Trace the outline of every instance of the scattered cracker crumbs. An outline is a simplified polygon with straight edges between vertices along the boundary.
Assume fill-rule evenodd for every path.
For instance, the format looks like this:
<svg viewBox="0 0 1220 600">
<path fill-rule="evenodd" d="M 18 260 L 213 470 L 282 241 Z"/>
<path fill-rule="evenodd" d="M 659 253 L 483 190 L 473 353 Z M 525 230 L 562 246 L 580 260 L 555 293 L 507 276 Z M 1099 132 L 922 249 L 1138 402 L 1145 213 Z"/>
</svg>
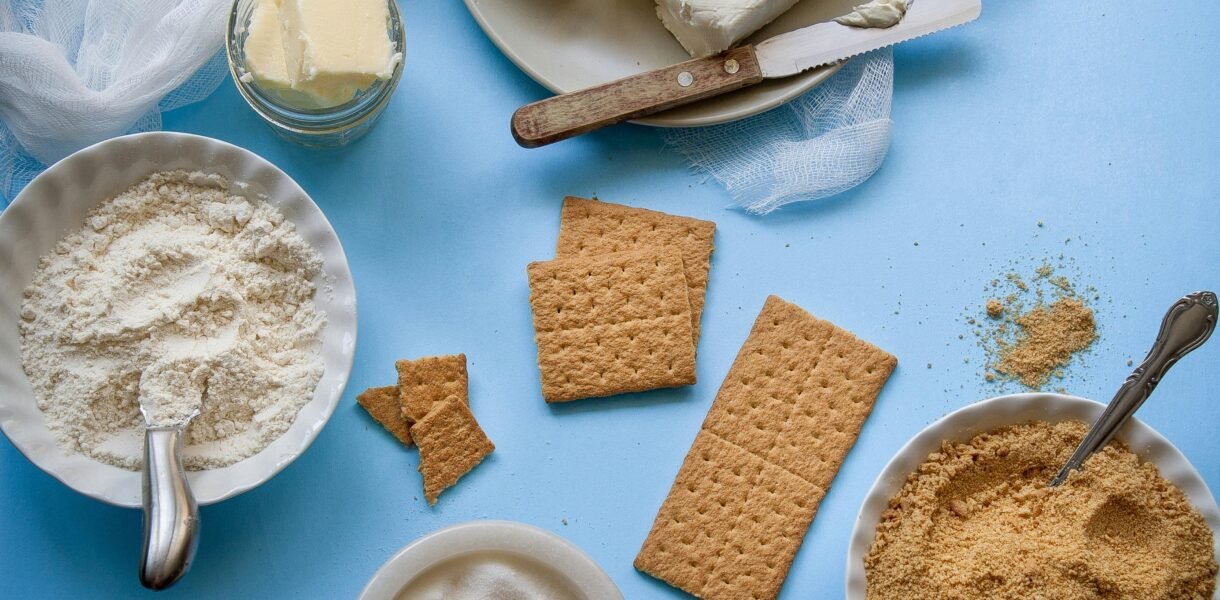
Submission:
<svg viewBox="0 0 1220 600">
<path fill-rule="evenodd" d="M 1092 286 L 1084 288 L 1084 293 L 1078 293 L 1076 287 L 1068 277 L 1058 272 L 1048 259 L 1034 266 L 1032 276 L 1027 278 L 1015 270 L 1007 273 L 1003 279 L 993 279 L 985 289 L 989 296 L 985 303 L 986 319 L 979 318 L 967 307 L 962 319 L 970 326 L 985 354 L 981 375 L 986 383 L 1014 381 L 1030 389 L 1041 389 L 1052 379 L 1064 379 L 1066 368 L 1077 354 L 1089 348 L 1098 335 L 1093 311 L 1087 301 L 1101 297 Z M 1065 267 L 1060 256 L 1058 269 Z"/>
<path fill-rule="evenodd" d="M 1171 600 L 1212 598 L 1217 574 L 1211 529 L 1181 491 L 1162 478 L 1157 469 L 1117 443 L 1111 443 L 1056 489 L 1047 484 L 1088 429 L 1083 422 L 1033 422 L 983 433 L 964 443 L 946 443 L 914 471 L 883 514 L 865 561 L 868 599 L 875 600 L 918 598 L 953 598 L 1093 600 L 1101 598 Z"/>
</svg>

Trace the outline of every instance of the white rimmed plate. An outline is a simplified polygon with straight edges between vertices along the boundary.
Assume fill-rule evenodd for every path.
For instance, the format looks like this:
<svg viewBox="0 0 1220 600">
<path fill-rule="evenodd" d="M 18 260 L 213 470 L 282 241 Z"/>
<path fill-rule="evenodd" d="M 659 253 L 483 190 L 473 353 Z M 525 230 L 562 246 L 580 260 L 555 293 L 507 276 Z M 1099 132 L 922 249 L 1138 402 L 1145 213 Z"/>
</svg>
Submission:
<svg viewBox="0 0 1220 600">
<path fill-rule="evenodd" d="M 361 593 L 360 600 L 396 600 L 400 591 L 416 577 L 431 567 L 474 553 L 489 551 L 499 551 L 522 557 L 548 567 L 591 600 L 623 600 L 623 596 L 614 583 L 595 561 L 572 543 L 548 531 L 526 524 L 508 521 L 471 521 L 446 528 L 427 535 L 406 546 L 380 567 Z"/>
<path fill-rule="evenodd" d="M 1009 395 L 988 399 L 954 411 L 928 426 L 902 447 L 881 472 L 862 504 L 850 540 L 846 568 L 845 595 L 848 600 L 865 600 L 867 591 L 864 558 L 872 544 L 881 514 L 912 472 L 947 440 L 957 442 L 967 441 L 975 435 L 1000 427 L 1035 420 L 1053 422 L 1080 420 L 1091 424 L 1101 413 L 1105 406 L 1095 401 L 1066 395 L 1033 393 Z M 1220 561 L 1220 509 L 1203 479 L 1182 453 L 1160 434 L 1138 419 L 1132 417 L 1117 434 L 1117 438 L 1142 459 L 1155 465 L 1165 479 L 1181 489 L 1211 527 L 1215 542 L 1214 551 Z"/>
<path fill-rule="evenodd" d="M 0 429 L 31 462 L 76 491 L 109 504 L 127 507 L 141 507 L 141 473 L 117 468 L 78 454 L 66 454 L 55 441 L 23 370 L 18 325 L 23 289 L 28 285 L 39 260 L 66 234 L 82 226 L 85 214 L 96 205 L 130 187 L 144 177 L 157 171 L 184 169 L 219 174 L 250 186 L 240 193 L 262 195 L 296 225 L 299 234 L 323 256 L 324 265 L 315 300 L 328 321 L 321 345 L 325 371 L 312 398 L 300 411 L 289 430 L 260 453 L 225 468 L 187 473 L 193 491 L 200 504 L 214 503 L 253 488 L 271 478 L 305 451 L 333 413 L 351 370 L 356 336 L 356 309 L 354 287 L 342 247 L 325 216 L 304 191 L 280 169 L 250 151 L 210 138 L 180 133 L 152 132 L 115 138 L 90 146 L 56 163 L 32 181 L 0 216 Z"/>
<path fill-rule="evenodd" d="M 653 0 L 465 0 L 467 7 L 487 35 L 506 56 L 533 79 L 556 94 L 569 92 L 691 59 L 689 55 L 658 19 Z M 816 68 L 789 78 L 769 80 L 759 85 L 634 121 L 641 124 L 668 127 L 701 126 L 728 122 L 773 109 L 819 84 L 839 69 L 839 65 Z M 833 19 L 850 11 L 860 0 L 805 0 L 747 39 L 755 43 L 781 33 Z"/>
</svg>

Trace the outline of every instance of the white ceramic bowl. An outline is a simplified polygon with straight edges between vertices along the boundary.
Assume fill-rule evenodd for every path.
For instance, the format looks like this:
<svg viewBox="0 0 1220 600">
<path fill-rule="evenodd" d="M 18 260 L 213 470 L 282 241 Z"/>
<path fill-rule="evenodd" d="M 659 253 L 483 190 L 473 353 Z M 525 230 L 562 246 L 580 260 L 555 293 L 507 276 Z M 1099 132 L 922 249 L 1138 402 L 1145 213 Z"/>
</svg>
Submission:
<svg viewBox="0 0 1220 600">
<path fill-rule="evenodd" d="M 575 545 L 548 531 L 521 523 L 505 521 L 471 521 L 446 528 L 422 537 L 399 551 L 380 568 L 362 591 L 359 600 L 396 600 L 398 593 L 414 578 L 432 566 L 475 552 L 486 551 L 501 551 L 539 561 L 567 578 L 574 588 L 582 593 L 590 600 L 623 600 L 623 596 L 611 579 L 593 560 Z"/>
<path fill-rule="evenodd" d="M 864 564 L 864 558 L 872 544 L 881 514 L 912 472 L 946 441 L 963 442 L 978 434 L 1000 427 L 1035 420 L 1054 422 L 1077 420 L 1092 423 L 1104 409 L 1104 404 L 1077 397 L 1055 394 L 1017 394 L 989 399 L 954 411 L 930 425 L 909 441 L 884 468 L 863 502 L 851 536 L 847 559 L 845 588 L 847 600 L 865 600 L 867 591 Z M 1160 434 L 1136 418 L 1131 418 L 1117 434 L 1117 438 L 1142 459 L 1155 465 L 1165 479 L 1180 488 L 1212 528 L 1215 541 L 1214 551 L 1220 561 L 1220 509 L 1203 479 L 1181 452 Z"/>
<path fill-rule="evenodd" d="M 218 140 L 182 133 L 154 132 L 114 138 L 88 147 L 58 162 L 32 181 L 0 216 L 0 430 L 35 465 L 78 492 L 107 503 L 127 507 L 141 507 L 141 474 L 105 464 L 79 454 L 67 454 L 57 445 L 22 368 L 18 322 L 23 290 L 29 283 L 39 260 L 66 234 L 82 226 L 88 210 L 156 171 L 183 169 L 215 173 L 249 185 L 247 193 L 261 194 L 295 224 L 300 235 L 322 254 L 324 267 L 315 301 L 328 320 L 321 347 L 325 371 L 311 401 L 303 407 L 289 430 L 260 453 L 225 468 L 187 473 L 192 489 L 200 505 L 217 502 L 248 490 L 268 480 L 304 452 L 333 413 L 350 373 L 356 338 L 356 302 L 351 276 L 340 241 L 319 208 L 291 178 L 266 160 L 246 150 Z"/>
</svg>

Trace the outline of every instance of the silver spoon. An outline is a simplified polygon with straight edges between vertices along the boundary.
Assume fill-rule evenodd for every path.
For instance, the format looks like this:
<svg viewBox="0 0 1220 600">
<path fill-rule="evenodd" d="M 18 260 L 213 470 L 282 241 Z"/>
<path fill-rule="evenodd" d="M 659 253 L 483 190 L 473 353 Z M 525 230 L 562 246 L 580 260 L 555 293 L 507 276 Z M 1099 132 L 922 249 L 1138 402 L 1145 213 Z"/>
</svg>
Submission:
<svg viewBox="0 0 1220 600">
<path fill-rule="evenodd" d="M 1066 481 L 1071 471 L 1079 469 L 1087 458 L 1105 446 L 1128 419 L 1147 399 L 1168 370 L 1182 357 L 1202 345 L 1210 336 L 1217 324 L 1218 303 L 1215 292 L 1201 291 L 1186 295 L 1170 307 L 1163 320 L 1159 333 L 1147 356 L 1126 380 L 1066 463 L 1050 483 L 1053 488 Z"/>
<path fill-rule="evenodd" d="M 184 430 L 191 418 L 199 414 L 206 385 L 171 365 L 160 362 L 150 366 L 142 373 L 140 381 L 140 409 L 146 425 L 143 478 L 144 538 L 139 573 L 140 581 L 147 589 L 160 590 L 170 587 L 188 571 L 197 547 L 199 521 L 197 504 L 188 482 L 181 458 Z M 167 401 L 170 397 L 186 401 Z"/>
</svg>

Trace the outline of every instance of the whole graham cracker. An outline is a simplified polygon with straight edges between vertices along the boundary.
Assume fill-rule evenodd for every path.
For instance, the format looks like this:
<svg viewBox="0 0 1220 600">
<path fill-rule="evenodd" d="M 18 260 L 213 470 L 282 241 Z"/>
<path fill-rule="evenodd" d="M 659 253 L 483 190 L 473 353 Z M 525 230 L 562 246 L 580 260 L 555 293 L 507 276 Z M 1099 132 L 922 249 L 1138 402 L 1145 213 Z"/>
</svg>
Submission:
<svg viewBox="0 0 1220 600">
<path fill-rule="evenodd" d="M 704 599 L 775 598 L 818 507 L 897 361 L 891 355 L 777 297 L 769 297 L 724 382 L 635 562 L 636 568 Z"/>
<path fill-rule="evenodd" d="M 396 360 L 402 412 L 410 422 L 416 422 L 424 418 L 436 404 L 450 397 L 458 398 L 463 402 L 468 402 L 468 376 L 465 354 L 432 356 L 412 360 Z"/>
<path fill-rule="evenodd" d="M 357 396 L 357 402 L 380 424 L 406 446 L 412 446 L 412 440 L 409 429 L 410 425 L 402 411 L 398 386 L 369 388 Z"/>
<path fill-rule="evenodd" d="M 679 253 L 683 260 L 692 315 L 693 339 L 697 345 L 710 268 L 710 260 L 714 247 L 715 223 L 639 208 L 569 196 L 565 198 L 561 214 L 560 229 L 556 254 L 557 258 L 596 255 L 624 251 L 670 248 Z"/>
<path fill-rule="evenodd" d="M 676 252 L 650 250 L 530 263 L 528 269 L 531 302 L 543 396 L 547 402 L 559 402 L 695 383 L 695 357 L 686 284 L 680 256 Z"/>
<path fill-rule="evenodd" d="M 479 464 L 495 447 L 478 424 L 466 403 L 458 398 L 451 397 L 436 405 L 430 412 L 412 426 L 411 431 L 420 453 L 419 470 L 423 478 L 425 495 L 430 504 L 435 504 L 440 493 L 457 482 L 459 478 Z"/>
</svg>

